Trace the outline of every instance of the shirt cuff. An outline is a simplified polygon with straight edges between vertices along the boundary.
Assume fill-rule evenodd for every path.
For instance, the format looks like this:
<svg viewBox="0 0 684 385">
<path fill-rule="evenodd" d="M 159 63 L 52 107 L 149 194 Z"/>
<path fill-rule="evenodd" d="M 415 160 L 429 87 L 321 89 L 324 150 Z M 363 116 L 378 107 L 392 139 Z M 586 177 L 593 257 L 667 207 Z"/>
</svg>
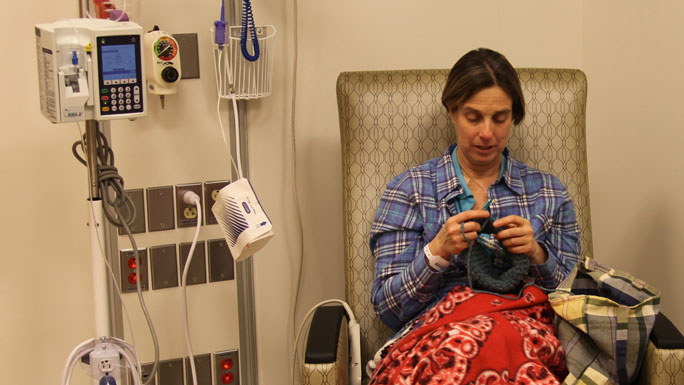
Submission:
<svg viewBox="0 0 684 385">
<path fill-rule="evenodd" d="M 554 255 L 550 253 L 548 249 L 544 243 L 540 242 L 540 246 L 544 249 L 547 259 L 543 264 L 531 264 L 531 270 L 532 268 L 531 275 L 543 286 L 549 288 L 556 286 L 555 279 L 557 269 L 558 271 L 558 266 Z"/>
<path fill-rule="evenodd" d="M 421 252 L 420 258 L 415 258 L 410 273 L 414 278 L 415 282 L 420 284 L 415 285 L 416 290 L 426 296 L 420 301 L 424 301 L 428 299 L 427 297 L 431 297 L 434 291 L 439 284 L 441 276 L 443 272 L 433 270 L 428 264 L 426 258 L 422 249 Z"/>
</svg>

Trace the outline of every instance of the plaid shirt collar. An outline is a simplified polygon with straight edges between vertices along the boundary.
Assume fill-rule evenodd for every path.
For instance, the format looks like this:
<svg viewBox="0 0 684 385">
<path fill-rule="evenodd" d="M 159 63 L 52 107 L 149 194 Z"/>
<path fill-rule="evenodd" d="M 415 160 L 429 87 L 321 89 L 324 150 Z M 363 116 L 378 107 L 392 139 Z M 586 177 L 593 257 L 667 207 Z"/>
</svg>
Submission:
<svg viewBox="0 0 684 385">
<path fill-rule="evenodd" d="M 437 199 L 440 201 L 445 200 L 450 201 L 454 199 L 464 192 L 464 189 L 457 177 L 453 165 L 453 160 L 451 154 L 456 146 L 456 144 L 452 144 L 445 152 L 436 165 L 437 193 Z M 522 176 L 527 173 L 524 164 L 514 161 L 509 153 L 509 149 L 505 147 L 504 152 L 507 162 L 505 169 L 501 178 L 494 183 L 498 183 L 501 179 L 507 187 L 517 195 L 523 194 L 523 185 Z"/>
</svg>

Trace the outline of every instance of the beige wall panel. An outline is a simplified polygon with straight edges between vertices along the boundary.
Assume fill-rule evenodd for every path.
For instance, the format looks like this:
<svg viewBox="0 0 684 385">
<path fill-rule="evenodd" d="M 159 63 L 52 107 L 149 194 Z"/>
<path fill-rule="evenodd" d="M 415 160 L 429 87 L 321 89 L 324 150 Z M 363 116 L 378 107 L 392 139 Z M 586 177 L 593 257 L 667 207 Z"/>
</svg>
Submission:
<svg viewBox="0 0 684 385">
<path fill-rule="evenodd" d="M 679 297 L 684 290 L 684 261 L 679 243 L 684 227 L 681 220 L 684 214 L 681 192 L 684 188 L 684 156 L 682 150 L 684 143 L 684 116 L 681 112 L 684 79 L 678 75 L 684 67 L 684 30 L 678 16 L 684 11 L 684 4 L 676 1 L 650 2 L 629 1 L 584 2 L 584 69 L 588 76 L 589 90 L 587 133 L 588 142 L 592 214 L 595 255 L 601 262 L 633 274 L 653 284 L 663 291 L 661 308 L 680 328 L 684 328 L 684 314 Z"/>
</svg>

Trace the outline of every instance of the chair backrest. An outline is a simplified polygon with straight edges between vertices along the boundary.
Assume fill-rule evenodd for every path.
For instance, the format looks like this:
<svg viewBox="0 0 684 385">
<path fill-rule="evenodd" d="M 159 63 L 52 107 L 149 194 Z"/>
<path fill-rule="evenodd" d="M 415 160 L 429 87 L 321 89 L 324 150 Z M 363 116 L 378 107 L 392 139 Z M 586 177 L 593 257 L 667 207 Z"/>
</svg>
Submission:
<svg viewBox="0 0 684 385">
<path fill-rule="evenodd" d="M 367 361 L 392 333 L 377 317 L 370 302 L 370 291 L 374 276 L 374 261 L 369 249 L 369 232 L 380 198 L 388 182 L 396 175 L 427 160 L 441 155 L 448 145 L 455 142 L 454 128 L 441 102 L 441 95 L 449 70 L 433 70 L 347 72 L 340 74 L 337 83 L 337 91 L 343 162 L 343 175 L 344 229 L 346 273 L 346 298 L 361 326 L 363 363 Z M 584 73 L 573 69 L 540 69 L 526 68 L 518 70 L 526 102 L 526 118 L 521 124 L 513 128 L 509 148 L 514 158 L 530 166 L 555 174 L 566 185 L 575 205 L 581 232 L 583 255 L 591 256 L 592 248 L 585 137 L 585 109 L 587 85 Z"/>
</svg>

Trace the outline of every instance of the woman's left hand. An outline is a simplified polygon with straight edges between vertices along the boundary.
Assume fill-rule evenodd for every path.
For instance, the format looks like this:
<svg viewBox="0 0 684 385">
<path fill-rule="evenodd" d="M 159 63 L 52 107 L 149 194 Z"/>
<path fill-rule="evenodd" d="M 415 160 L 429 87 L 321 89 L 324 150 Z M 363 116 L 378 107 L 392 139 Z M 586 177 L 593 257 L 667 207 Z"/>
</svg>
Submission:
<svg viewBox="0 0 684 385">
<path fill-rule="evenodd" d="M 499 219 L 493 222 L 493 226 L 499 228 L 504 228 L 500 231 L 495 236 L 510 253 L 527 255 L 531 263 L 536 264 L 543 264 L 547 258 L 543 248 L 537 243 L 534 237 L 534 231 L 529 220 L 516 215 L 512 215 Z"/>
</svg>

